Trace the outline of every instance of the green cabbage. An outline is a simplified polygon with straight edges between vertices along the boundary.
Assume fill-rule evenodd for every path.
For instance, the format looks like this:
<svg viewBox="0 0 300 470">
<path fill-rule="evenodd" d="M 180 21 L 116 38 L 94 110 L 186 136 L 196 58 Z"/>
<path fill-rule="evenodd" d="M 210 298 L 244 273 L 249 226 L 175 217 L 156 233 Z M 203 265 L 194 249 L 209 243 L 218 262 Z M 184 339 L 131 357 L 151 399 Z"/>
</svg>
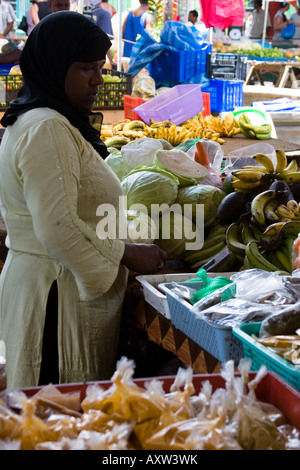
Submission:
<svg viewBox="0 0 300 470">
<path fill-rule="evenodd" d="M 116 175 L 120 181 L 134 168 L 128 164 L 125 158 L 120 151 L 118 151 L 110 154 L 105 160 L 105 161 L 110 167 Z"/>
<path fill-rule="evenodd" d="M 142 212 L 135 210 L 126 210 L 127 222 L 127 228 L 128 238 L 131 242 L 136 243 L 144 243 L 148 244 L 153 243 L 158 234 L 157 223 L 146 214 Z"/>
<path fill-rule="evenodd" d="M 199 184 L 195 186 L 190 186 L 179 189 L 177 198 L 176 202 L 182 206 L 185 204 L 192 204 L 192 215 L 194 222 L 196 215 L 196 204 L 203 204 L 204 208 L 204 225 L 206 228 L 210 227 L 216 223 L 217 219 L 217 212 L 219 205 L 225 196 L 226 195 L 224 191 L 220 189 L 213 186 L 207 185 L 203 185 Z"/>
<path fill-rule="evenodd" d="M 187 243 L 200 243 L 198 250 L 202 247 L 203 237 L 203 233 L 201 233 L 191 219 L 190 219 L 181 213 L 176 211 L 174 212 L 170 211 L 162 214 L 158 221 L 159 237 L 153 242 L 166 252 L 170 260 L 183 260 L 186 250 L 189 250 Z"/>
<path fill-rule="evenodd" d="M 181 186 L 185 186 L 195 184 L 206 177 L 209 171 L 202 165 L 198 163 L 191 158 L 187 156 L 185 152 L 175 149 L 171 150 L 158 150 L 155 154 L 154 161 L 154 165 L 159 168 L 164 169 L 171 172 L 178 177 Z"/>
<path fill-rule="evenodd" d="M 179 181 L 175 176 L 168 172 L 151 167 L 141 167 L 131 171 L 121 182 L 123 194 L 127 197 L 127 209 L 136 209 L 132 206 L 136 204 L 145 206 L 145 210 L 151 215 L 151 204 L 159 204 L 157 205 L 165 204 L 171 206 L 177 198 Z M 140 207 L 139 210 L 143 210 Z"/>
</svg>

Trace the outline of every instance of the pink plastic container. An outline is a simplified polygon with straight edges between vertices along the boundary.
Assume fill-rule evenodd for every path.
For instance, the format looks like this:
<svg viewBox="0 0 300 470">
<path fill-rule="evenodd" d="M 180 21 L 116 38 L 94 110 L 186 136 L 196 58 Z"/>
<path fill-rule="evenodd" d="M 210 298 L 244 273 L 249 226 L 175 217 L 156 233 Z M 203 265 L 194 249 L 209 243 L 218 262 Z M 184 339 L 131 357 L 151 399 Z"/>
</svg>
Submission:
<svg viewBox="0 0 300 470">
<path fill-rule="evenodd" d="M 148 125 L 150 119 L 157 121 L 170 120 L 176 125 L 182 124 L 186 120 L 191 118 L 201 112 L 203 108 L 201 86 L 197 84 L 186 84 L 182 85 L 178 85 L 156 97 L 137 107 L 133 110 Z"/>
</svg>

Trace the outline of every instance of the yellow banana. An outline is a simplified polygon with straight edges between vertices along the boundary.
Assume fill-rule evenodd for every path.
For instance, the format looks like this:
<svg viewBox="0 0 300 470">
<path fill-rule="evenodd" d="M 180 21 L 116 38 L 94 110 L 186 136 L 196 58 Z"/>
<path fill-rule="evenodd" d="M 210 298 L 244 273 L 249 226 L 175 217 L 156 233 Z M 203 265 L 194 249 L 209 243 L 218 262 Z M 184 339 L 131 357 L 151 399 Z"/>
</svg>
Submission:
<svg viewBox="0 0 300 470">
<path fill-rule="evenodd" d="M 282 221 L 271 224 L 267 227 L 263 233 L 263 235 L 272 237 L 277 235 L 280 231 L 281 231 L 282 227 L 288 222 Z"/>
<path fill-rule="evenodd" d="M 287 158 L 285 152 L 282 150 L 276 150 L 276 159 L 277 161 L 275 171 L 279 173 L 280 173 L 285 170 L 285 169 L 287 166 Z"/>
<path fill-rule="evenodd" d="M 245 182 L 249 182 L 252 183 L 258 181 L 260 181 L 263 175 L 263 173 L 257 170 L 240 169 L 233 172 L 231 173 L 240 180 Z"/>
<path fill-rule="evenodd" d="M 296 217 L 300 216 L 300 208 L 298 202 L 294 200 L 290 200 L 288 201 L 287 201 L 286 205 L 289 210 L 293 211 L 296 216 Z"/>
<path fill-rule="evenodd" d="M 296 217 L 295 213 L 286 206 L 283 204 L 279 204 L 276 209 L 277 212 L 279 216 L 280 216 L 287 219 L 291 219 L 291 220 L 296 218 Z"/>
<path fill-rule="evenodd" d="M 265 167 L 260 165 L 246 165 L 242 167 L 242 170 L 250 170 L 259 171 L 263 173 L 266 173 L 267 171 Z"/>
<path fill-rule="evenodd" d="M 238 191 L 246 193 L 250 193 L 251 192 L 261 184 L 260 181 L 251 182 L 241 181 L 240 179 L 233 177 L 232 182 L 233 183 L 231 183 L 235 190 Z"/>
<path fill-rule="evenodd" d="M 243 242 L 242 240 L 241 229 L 238 223 L 232 223 L 228 228 L 226 232 L 226 244 L 229 250 L 233 253 L 239 258 L 237 259 L 244 259 L 246 246 Z"/>
<path fill-rule="evenodd" d="M 257 154 L 253 156 L 254 160 L 256 161 L 265 167 L 267 171 L 273 173 L 274 171 L 274 166 L 272 161 L 271 158 L 264 154 Z"/>
<path fill-rule="evenodd" d="M 296 172 L 290 172 L 286 174 L 281 173 L 281 177 L 288 185 L 292 185 L 292 184 L 300 181 L 300 170 L 298 173 L 298 171 Z"/>
<path fill-rule="evenodd" d="M 286 167 L 283 171 L 280 172 L 281 175 L 285 175 L 289 173 L 292 173 L 297 172 L 298 168 L 298 165 L 296 160 L 292 160 Z"/>
<path fill-rule="evenodd" d="M 257 223 L 262 226 L 264 226 L 266 221 L 265 216 L 264 209 L 267 203 L 268 203 L 276 197 L 276 195 L 275 190 L 267 190 L 260 193 L 256 196 L 254 198 L 251 203 L 251 211 L 252 217 L 256 223 Z"/>
</svg>

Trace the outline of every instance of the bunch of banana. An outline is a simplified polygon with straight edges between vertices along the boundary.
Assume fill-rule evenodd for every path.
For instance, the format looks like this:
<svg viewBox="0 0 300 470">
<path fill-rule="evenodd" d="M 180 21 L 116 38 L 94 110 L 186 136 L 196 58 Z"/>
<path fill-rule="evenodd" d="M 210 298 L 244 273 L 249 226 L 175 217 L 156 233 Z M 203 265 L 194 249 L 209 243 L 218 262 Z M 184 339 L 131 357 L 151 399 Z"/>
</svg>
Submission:
<svg viewBox="0 0 300 470">
<path fill-rule="evenodd" d="M 259 126 L 252 124 L 252 123 L 248 116 L 244 113 L 240 116 L 240 117 L 238 122 L 242 133 L 247 137 L 250 138 L 262 140 L 271 139 L 272 127 L 270 124 L 264 124 Z"/>
<path fill-rule="evenodd" d="M 235 190 L 239 192 L 250 193 L 261 185 L 273 182 L 271 181 L 281 180 L 290 185 L 300 180 L 300 172 L 298 172 L 298 165 L 295 159 L 288 163 L 286 155 L 284 151 L 279 149 L 280 150 L 276 150 L 276 164 L 274 165 L 270 157 L 264 154 L 256 154 L 252 157 L 259 165 L 246 165 L 232 172 L 233 177 L 232 184 Z"/>
<path fill-rule="evenodd" d="M 214 116 L 210 115 L 204 117 L 200 115 L 198 116 L 199 123 L 206 127 L 210 128 L 220 133 L 221 136 L 227 137 L 231 137 L 241 132 L 240 126 L 239 125 L 232 112 L 228 112 L 223 119 L 218 116 Z"/>
<path fill-rule="evenodd" d="M 193 269 L 197 269 L 204 264 L 209 261 L 221 251 L 226 245 L 226 234 L 227 226 L 217 225 L 213 227 L 205 238 L 202 248 L 199 250 L 194 250 L 186 251 L 183 261 L 187 264 Z"/>
<path fill-rule="evenodd" d="M 260 193 L 256 196 L 254 198 L 251 203 L 251 213 L 253 221 L 261 227 L 267 227 L 265 232 L 271 234 L 272 228 L 274 232 L 274 224 L 279 224 L 279 226 L 286 222 L 293 220 L 300 220 L 300 204 L 293 199 L 288 200 L 285 205 L 279 200 L 276 191 L 270 189 Z"/>
</svg>

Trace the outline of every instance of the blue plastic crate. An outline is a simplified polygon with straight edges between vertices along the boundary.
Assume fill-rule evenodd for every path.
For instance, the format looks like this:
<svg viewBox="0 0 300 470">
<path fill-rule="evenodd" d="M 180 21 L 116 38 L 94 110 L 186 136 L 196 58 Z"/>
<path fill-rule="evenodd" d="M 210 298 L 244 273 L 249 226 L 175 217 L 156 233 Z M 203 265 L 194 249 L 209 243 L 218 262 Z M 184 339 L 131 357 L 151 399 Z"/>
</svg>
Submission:
<svg viewBox="0 0 300 470">
<path fill-rule="evenodd" d="M 269 371 L 275 372 L 287 382 L 299 391 L 300 391 L 300 369 L 271 350 L 257 341 L 254 337 L 258 337 L 261 325 L 258 321 L 253 323 L 245 323 L 238 327 L 233 328 L 233 333 L 240 341 L 242 345 L 244 357 L 251 359 L 251 369 L 254 371 L 258 370 L 263 365 L 265 365 Z"/>
<path fill-rule="evenodd" d="M 237 364 L 243 355 L 242 343 L 233 335 L 231 327 L 222 327 L 199 317 L 196 313 L 192 311 L 192 307 L 190 303 L 179 297 L 166 286 L 160 285 L 161 289 L 165 291 L 167 298 L 171 319 L 174 326 L 210 354 L 223 363 L 229 360 L 234 360 Z"/>
<path fill-rule="evenodd" d="M 212 45 L 210 44 L 204 43 L 196 50 L 178 50 L 166 49 L 156 58 L 149 64 L 149 75 L 156 80 L 160 80 L 181 83 L 189 79 L 206 71 L 207 54 L 211 51 Z"/>
<path fill-rule="evenodd" d="M 202 86 L 202 91 L 210 93 L 210 103 L 211 111 L 217 112 L 232 111 L 235 107 L 239 107 L 243 106 L 243 80 L 234 80 L 212 79 L 208 85 Z"/>
</svg>

